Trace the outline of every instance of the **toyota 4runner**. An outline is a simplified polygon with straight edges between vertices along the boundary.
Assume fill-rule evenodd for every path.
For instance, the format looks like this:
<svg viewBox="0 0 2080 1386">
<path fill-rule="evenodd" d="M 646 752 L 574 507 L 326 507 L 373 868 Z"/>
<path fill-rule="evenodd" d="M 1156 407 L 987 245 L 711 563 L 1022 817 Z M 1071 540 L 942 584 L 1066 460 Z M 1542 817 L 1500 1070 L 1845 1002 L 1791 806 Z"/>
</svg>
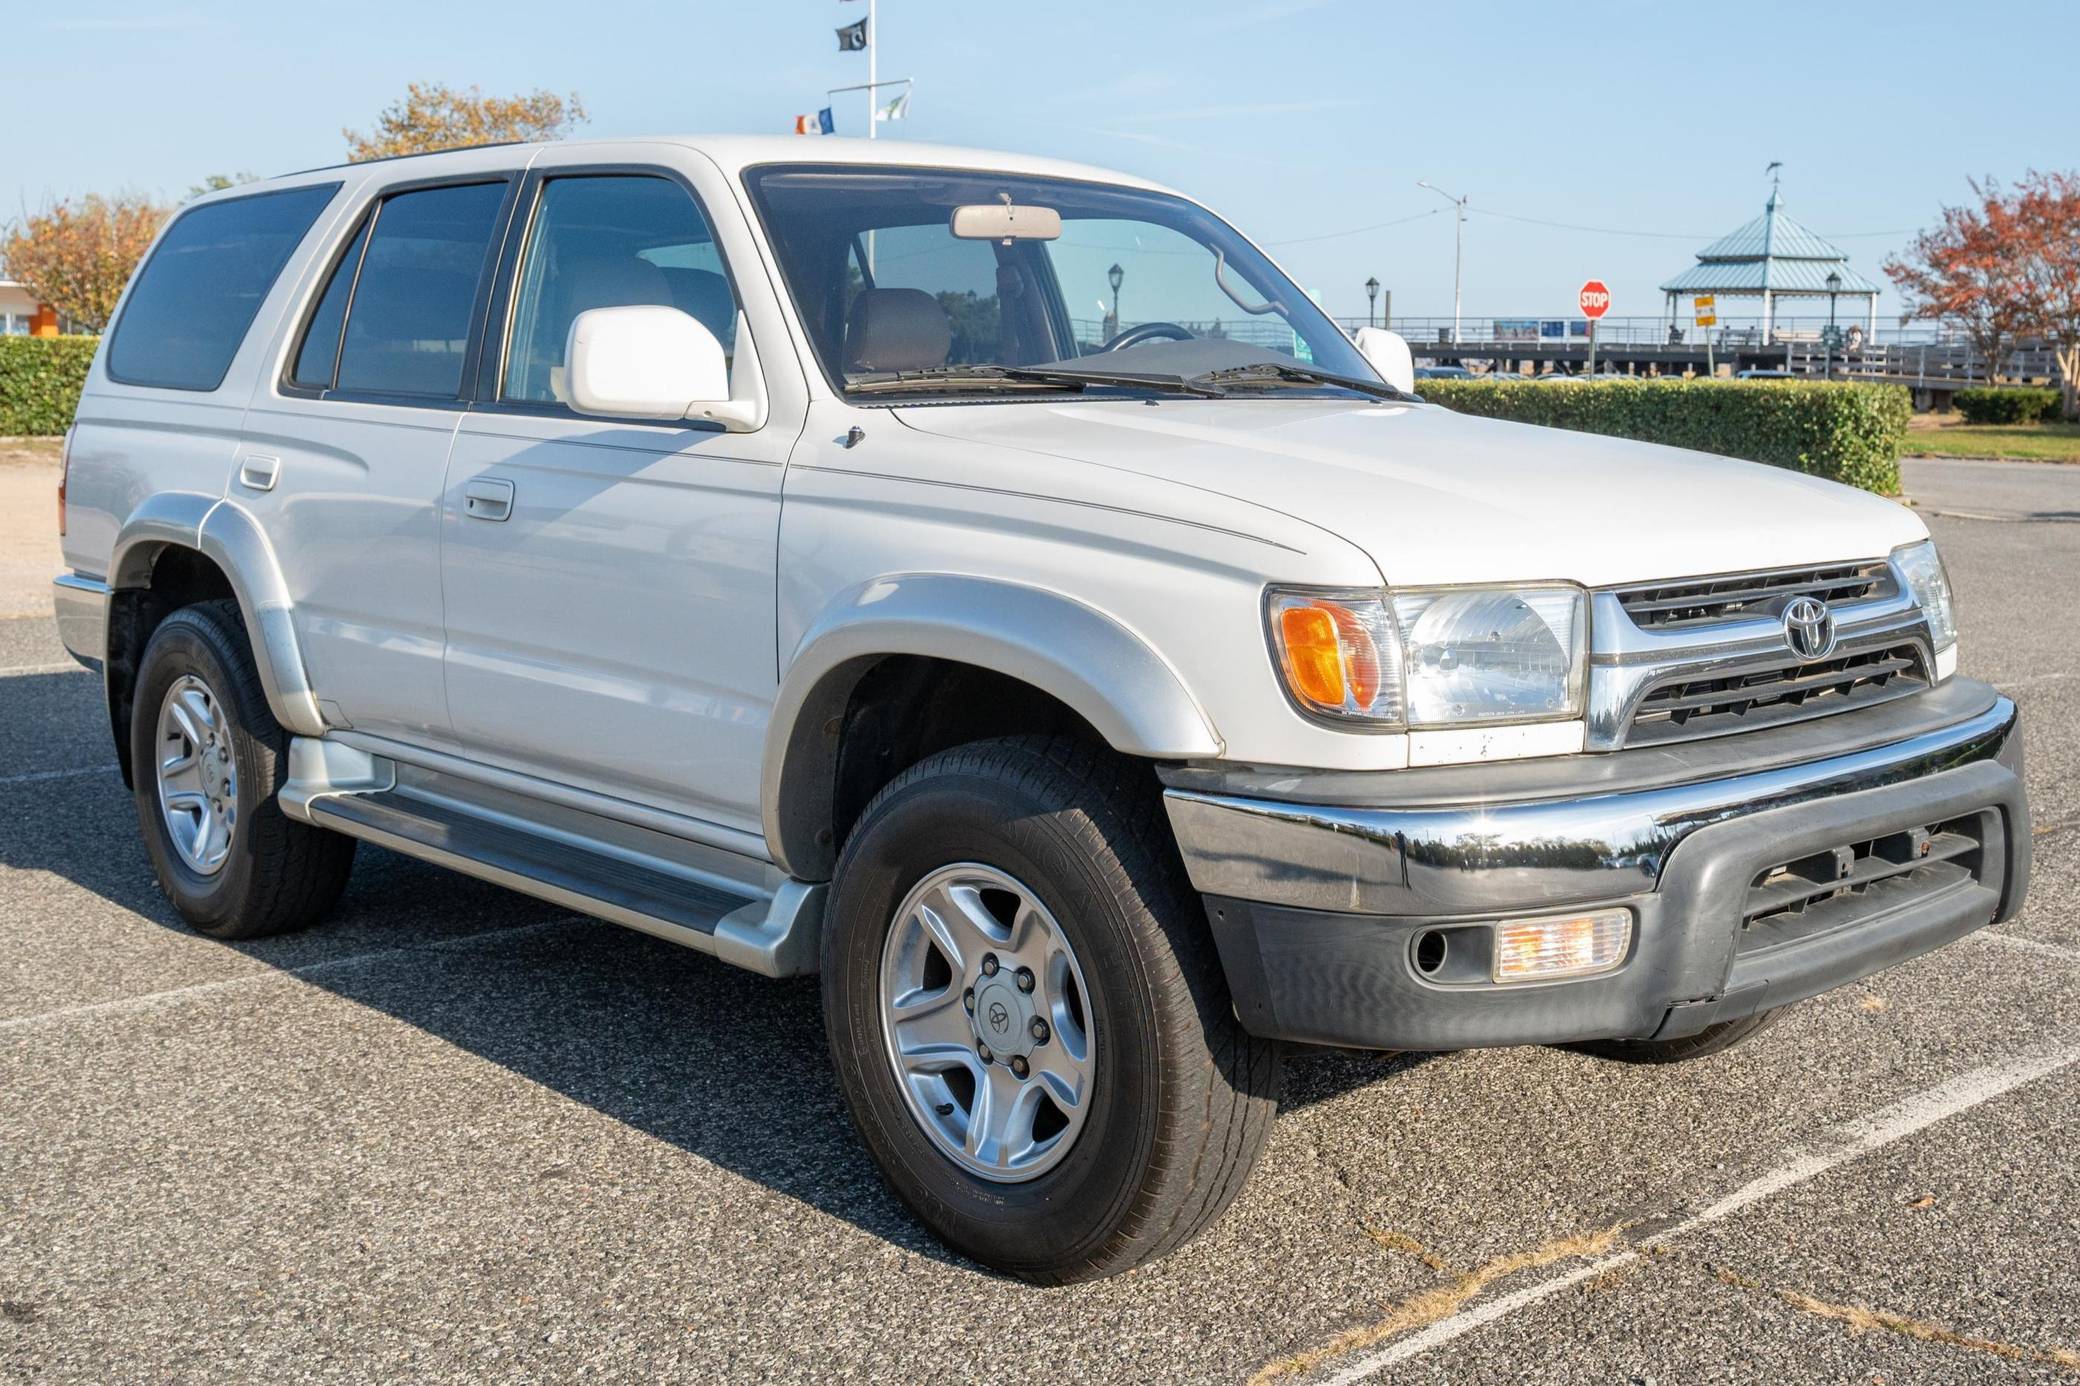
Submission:
<svg viewBox="0 0 2080 1386">
<path fill-rule="evenodd" d="M 2013 915 L 2025 889 L 2030 839 L 2015 707 L 1960 675 L 1950 588 L 1924 525 L 1904 506 L 1790 471 L 1611 439 L 1464 418 L 1417 399 L 1406 344 L 1371 328 L 1350 341 L 1265 254 L 1197 202 L 1137 179 L 1043 160 L 901 144 L 679 138 L 493 147 L 306 172 L 201 198 L 172 219 L 129 286 L 68 434 L 56 607 L 67 647 L 104 676 L 111 729 L 159 881 L 197 931 L 231 940 L 310 925 L 335 901 L 364 839 L 779 977 L 820 971 L 833 1067 L 862 1139 L 900 1196 L 952 1247 L 1034 1281 L 1093 1278 L 1168 1252 L 1216 1218 L 1239 1191 L 1272 1126 L 1284 1042 L 1397 1050 L 1570 1043 L 1619 1061 L 1705 1056 L 1749 1036 L 1781 1008 Z"/>
</svg>

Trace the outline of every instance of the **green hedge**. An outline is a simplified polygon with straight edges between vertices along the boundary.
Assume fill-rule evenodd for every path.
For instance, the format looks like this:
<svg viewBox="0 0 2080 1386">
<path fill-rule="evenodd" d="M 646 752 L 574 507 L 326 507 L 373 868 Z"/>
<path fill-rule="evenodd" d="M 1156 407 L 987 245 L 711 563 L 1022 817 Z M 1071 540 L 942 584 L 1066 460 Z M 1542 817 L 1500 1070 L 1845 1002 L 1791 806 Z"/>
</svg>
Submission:
<svg viewBox="0 0 2080 1386">
<path fill-rule="evenodd" d="M 2057 417 L 2061 407 L 2061 393 L 2058 389 L 2031 387 L 1977 388 L 1958 391 L 1954 397 L 1955 406 L 1967 422 L 1975 424 L 2029 424 L 2047 417 Z"/>
<path fill-rule="evenodd" d="M 0 436 L 63 434 L 71 424 L 98 338 L 82 336 L 47 338 L 0 336 Z"/>
<path fill-rule="evenodd" d="M 1418 380 L 1418 391 L 1426 400 L 1469 414 L 1667 444 L 1785 467 L 1889 495 L 1899 492 L 1898 458 L 1912 411 L 1905 387 L 1837 382 L 1642 379 L 1561 383 Z"/>
</svg>

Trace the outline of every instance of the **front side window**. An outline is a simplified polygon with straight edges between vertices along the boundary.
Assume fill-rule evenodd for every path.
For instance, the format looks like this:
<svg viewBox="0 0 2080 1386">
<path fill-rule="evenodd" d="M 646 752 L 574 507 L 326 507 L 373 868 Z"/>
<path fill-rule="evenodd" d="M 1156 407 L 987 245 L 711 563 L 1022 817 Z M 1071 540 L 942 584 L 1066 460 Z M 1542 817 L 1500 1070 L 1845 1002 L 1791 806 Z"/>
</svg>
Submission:
<svg viewBox="0 0 2080 1386">
<path fill-rule="evenodd" d="M 674 306 L 698 320 L 722 343 L 726 357 L 733 352 L 737 315 L 736 300 L 706 219 L 689 193 L 670 179 L 644 175 L 583 175 L 546 180 L 535 211 L 515 293 L 501 391 L 503 399 L 542 404 L 569 403 L 564 380 L 565 353 L 572 323 L 580 313 L 597 307 Z"/>
<path fill-rule="evenodd" d="M 352 275 L 337 363 L 336 389 L 452 399 L 459 395 L 476 300 L 507 184 L 499 182 L 418 189 L 393 195 L 380 203 L 355 272 L 351 256 L 334 275 Z M 317 313 L 325 314 L 331 286 Z"/>
<path fill-rule="evenodd" d="M 1321 376 L 1376 383 L 1376 376 L 1343 333 L 1262 254 L 1211 213 L 1172 195 L 1118 186 L 984 171 L 852 166 L 769 166 L 744 175 L 787 286 L 827 375 L 848 391 L 1090 389 L 1098 376 L 1204 383 L 1206 392 L 1288 387 L 1334 390 Z M 976 233 L 1000 210 L 1031 232 L 1007 237 Z"/>
<path fill-rule="evenodd" d="M 164 234 L 138 276 L 109 343 L 106 369 L 111 379 L 127 384 L 208 392 L 219 387 L 262 302 L 292 252 L 340 186 L 330 183 L 236 198 L 202 205 L 183 213 Z"/>
</svg>

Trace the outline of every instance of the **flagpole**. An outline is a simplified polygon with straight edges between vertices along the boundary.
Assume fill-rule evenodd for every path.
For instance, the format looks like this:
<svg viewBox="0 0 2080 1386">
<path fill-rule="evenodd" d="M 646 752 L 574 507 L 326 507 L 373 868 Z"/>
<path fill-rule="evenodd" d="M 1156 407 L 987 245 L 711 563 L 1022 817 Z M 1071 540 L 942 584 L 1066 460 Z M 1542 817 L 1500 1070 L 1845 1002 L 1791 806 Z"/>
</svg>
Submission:
<svg viewBox="0 0 2080 1386">
<path fill-rule="evenodd" d="M 868 111 L 867 136 L 870 140 L 876 138 L 878 85 L 877 80 L 878 28 L 876 17 L 876 0 L 868 0 L 867 31 L 867 45 L 869 69 L 867 96 Z"/>
</svg>

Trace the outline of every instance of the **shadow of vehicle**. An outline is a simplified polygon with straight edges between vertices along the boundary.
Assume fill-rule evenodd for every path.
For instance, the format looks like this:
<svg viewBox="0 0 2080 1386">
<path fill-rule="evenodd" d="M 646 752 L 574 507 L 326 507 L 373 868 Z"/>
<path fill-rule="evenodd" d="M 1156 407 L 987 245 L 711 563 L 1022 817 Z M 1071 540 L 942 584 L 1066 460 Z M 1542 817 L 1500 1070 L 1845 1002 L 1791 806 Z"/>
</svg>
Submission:
<svg viewBox="0 0 2080 1386">
<path fill-rule="evenodd" d="M 315 930 L 276 938 L 211 945 L 293 974 L 298 981 L 396 1019 L 612 1119 L 921 1255 L 980 1271 L 927 1234 L 889 1190 L 855 1138 L 829 1065 L 817 981 L 766 979 L 657 940 L 364 844 L 346 894 L 331 917 Z M 132 798 L 107 766 L 0 787 L 0 809 L 16 826 L 0 838 L 0 871 L 51 873 L 167 930 L 191 935 L 160 893 L 138 836 Z M 1302 1107 L 1403 1072 L 1422 1058 L 1312 1050 L 1291 1063 L 1285 1110 Z M 68 725 L 87 729 L 101 717 L 98 687 L 89 675 L 59 674 L 0 679 L 0 728 L 32 710 L 48 719 L 62 702 Z M 107 755 L 81 731 L 67 737 L 76 754 Z M 240 1005 L 235 991 L 203 1005 Z"/>
</svg>

